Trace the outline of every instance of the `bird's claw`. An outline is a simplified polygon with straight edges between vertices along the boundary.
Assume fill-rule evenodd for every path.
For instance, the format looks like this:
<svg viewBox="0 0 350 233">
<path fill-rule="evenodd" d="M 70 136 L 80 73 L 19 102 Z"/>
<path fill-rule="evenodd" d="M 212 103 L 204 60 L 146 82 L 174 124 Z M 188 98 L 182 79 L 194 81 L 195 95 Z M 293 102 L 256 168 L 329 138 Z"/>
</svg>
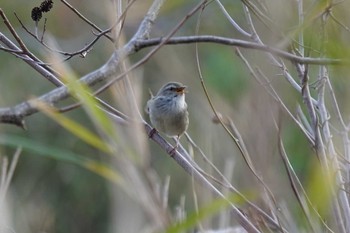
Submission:
<svg viewBox="0 0 350 233">
<path fill-rule="evenodd" d="M 153 136 L 157 131 L 154 127 L 148 134 L 149 138 L 152 138 Z"/>
<path fill-rule="evenodd" d="M 177 148 L 177 146 L 174 147 L 167 151 L 170 156 L 173 157 L 175 156 Z"/>
</svg>

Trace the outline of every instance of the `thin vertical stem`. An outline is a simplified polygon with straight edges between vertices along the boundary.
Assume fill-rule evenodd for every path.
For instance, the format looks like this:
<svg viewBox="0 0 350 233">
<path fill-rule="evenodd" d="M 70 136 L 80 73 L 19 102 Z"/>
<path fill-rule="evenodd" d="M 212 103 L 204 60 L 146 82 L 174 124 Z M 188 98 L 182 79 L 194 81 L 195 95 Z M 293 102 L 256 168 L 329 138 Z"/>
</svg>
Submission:
<svg viewBox="0 0 350 233">
<path fill-rule="evenodd" d="M 298 6 L 299 29 L 300 27 L 301 29 L 304 23 L 304 19 L 303 4 L 303 0 L 297 0 Z M 300 30 L 299 33 L 299 51 L 301 56 L 304 56 L 304 37 L 303 30 Z"/>
</svg>

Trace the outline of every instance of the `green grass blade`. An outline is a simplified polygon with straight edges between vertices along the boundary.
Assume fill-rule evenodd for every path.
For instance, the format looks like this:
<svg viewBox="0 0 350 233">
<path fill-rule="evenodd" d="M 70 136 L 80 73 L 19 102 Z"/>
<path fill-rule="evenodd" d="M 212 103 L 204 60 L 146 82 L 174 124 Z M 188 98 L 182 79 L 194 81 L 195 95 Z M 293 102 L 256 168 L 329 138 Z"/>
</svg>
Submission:
<svg viewBox="0 0 350 233">
<path fill-rule="evenodd" d="M 75 78 L 75 76 L 68 72 L 65 76 L 65 80 L 67 81 L 67 86 L 71 94 L 81 102 L 83 107 L 89 115 L 97 127 L 101 129 L 107 135 L 114 138 L 116 137 L 114 125 L 103 110 L 99 108 L 99 104 L 92 94 L 90 88 L 86 85 Z"/>
<path fill-rule="evenodd" d="M 188 215 L 188 217 L 182 222 L 171 226 L 164 232 L 169 233 L 178 233 L 187 232 L 192 228 L 196 226 L 197 226 L 198 222 L 199 222 L 207 217 L 211 216 L 218 213 L 219 211 L 223 211 L 226 207 L 230 206 L 229 202 L 234 203 L 241 203 L 244 201 L 238 195 L 234 194 L 233 194 L 228 197 L 224 198 L 219 198 L 214 200 L 209 204 L 198 210 L 199 211 Z"/>
<path fill-rule="evenodd" d="M 109 153 L 109 146 L 96 135 L 90 131 L 86 128 L 76 122 L 71 120 L 62 114 L 59 113 L 44 103 L 35 100 L 34 105 L 48 116 L 54 120 L 58 123 L 63 127 L 76 136 L 88 144 L 104 152 Z"/>
<path fill-rule="evenodd" d="M 0 135 L 0 144 L 5 146 L 9 146 L 15 148 L 21 146 L 25 152 L 25 150 L 29 151 L 37 155 L 62 161 L 72 163 L 85 168 L 116 184 L 123 185 L 123 180 L 119 173 L 106 165 L 102 163 L 85 157 L 67 150 L 51 146 L 48 146 L 29 139 L 28 138 L 11 135 Z"/>
</svg>

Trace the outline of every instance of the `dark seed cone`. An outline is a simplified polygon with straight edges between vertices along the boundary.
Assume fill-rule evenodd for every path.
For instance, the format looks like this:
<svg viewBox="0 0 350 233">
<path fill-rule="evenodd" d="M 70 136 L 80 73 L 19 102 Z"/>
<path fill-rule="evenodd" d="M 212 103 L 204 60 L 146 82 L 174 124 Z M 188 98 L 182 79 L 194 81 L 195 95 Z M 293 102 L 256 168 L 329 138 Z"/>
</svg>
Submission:
<svg viewBox="0 0 350 233">
<path fill-rule="evenodd" d="M 32 9 L 31 16 L 32 20 L 37 22 L 41 19 L 42 15 L 42 12 L 39 7 L 35 7 Z"/>
<path fill-rule="evenodd" d="M 53 1 L 51 0 L 46 0 L 42 2 L 40 6 L 40 10 L 43 12 L 47 12 L 50 11 L 53 6 Z"/>
</svg>

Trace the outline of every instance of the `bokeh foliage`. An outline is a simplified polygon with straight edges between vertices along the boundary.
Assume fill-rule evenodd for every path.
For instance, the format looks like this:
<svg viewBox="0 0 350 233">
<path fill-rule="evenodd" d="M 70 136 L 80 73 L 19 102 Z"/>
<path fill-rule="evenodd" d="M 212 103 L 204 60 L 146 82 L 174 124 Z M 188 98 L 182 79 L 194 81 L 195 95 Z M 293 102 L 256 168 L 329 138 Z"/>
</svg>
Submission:
<svg viewBox="0 0 350 233">
<path fill-rule="evenodd" d="M 54 120 L 47 115 L 40 113 L 26 118 L 27 131 L 8 125 L 1 125 L 0 138 L 12 138 L 12 142 L 2 143 L 1 155 L 13 155 L 13 143 L 22 140 L 30 146 L 25 146 L 8 194 L 12 209 L 11 217 L 17 232 L 108 232 L 123 232 L 120 214 L 129 215 L 131 220 L 138 217 L 137 208 L 118 209 L 118 203 L 123 202 L 138 206 L 127 191 L 115 191 L 117 185 L 100 175 L 101 169 L 84 165 L 88 160 L 112 168 L 115 161 L 110 155 L 119 151 L 110 152 L 93 146 L 63 127 L 59 119 Z M 278 131 L 275 127 L 275 121 L 281 120 L 282 137 L 292 164 L 300 178 L 310 187 L 309 192 L 316 202 L 321 203 L 313 192 L 319 189 L 313 168 L 317 171 L 314 152 L 301 132 L 265 91 L 263 86 L 257 83 L 231 47 L 212 44 L 200 44 L 198 48 L 203 77 L 215 105 L 220 112 L 232 118 L 246 143 L 251 156 L 258 164 L 257 169 L 266 178 L 267 182 L 287 206 L 296 205 L 288 183 L 286 173 L 281 163 L 277 146 Z M 155 93 L 161 85 L 171 80 L 186 83 L 190 91 L 186 97 L 189 104 L 190 120 L 189 134 L 219 168 L 223 169 L 231 161 L 234 165 L 232 182 L 247 193 L 258 192 L 256 182 L 234 144 L 221 127 L 212 122 L 213 115 L 201 86 L 195 59 L 195 44 L 165 46 L 130 77 L 142 87 L 136 90 L 142 98 L 138 99 L 141 114 L 150 89 Z M 346 1 L 331 9 L 337 21 L 328 16 L 327 24 L 323 25 L 314 18 L 324 9 L 326 1 L 321 1 L 320 5 L 313 5 L 313 1 L 305 1 L 306 23 L 299 28 L 297 10 L 294 1 L 264 1 L 274 22 L 274 31 L 257 20 L 257 31 L 268 45 L 279 45 L 285 35 L 291 35 L 292 39 L 297 40 L 299 30 L 304 31 L 305 51 L 311 56 L 318 57 L 349 58 L 349 30 L 337 22 L 349 22 L 350 3 Z M 105 121 L 102 116 L 88 108 L 80 108 L 63 115 L 97 135 L 112 129 L 117 131 L 114 139 L 122 151 L 118 156 L 132 155 L 129 159 L 135 162 L 141 171 L 148 169 L 155 173 L 161 184 L 170 175 L 169 208 L 173 213 L 181 201 L 181 195 L 186 196 L 186 207 L 189 212 L 196 211 L 192 193 L 192 179 L 180 168 L 154 143 L 148 143 L 138 155 L 126 130 L 121 126 L 104 125 Z M 40 96 L 54 87 L 27 65 L 9 54 L 0 51 L 0 107 L 11 106 L 35 96 Z M 82 47 L 94 37 L 89 26 L 80 20 L 59 1 L 55 1 L 53 10 L 47 14 L 46 38 L 53 37 L 61 50 L 75 50 Z M 293 113 L 302 102 L 300 94 L 292 88 L 281 75 L 278 67 L 274 67 L 262 52 L 249 50 L 244 54 L 268 76 L 278 93 Z M 34 23 L 30 18 L 31 7 L 38 5 L 41 1 L 31 1 L 24 5 L 7 1 L 0 5 L 29 49 L 44 61 L 48 60 L 48 52 L 24 31 L 12 13 L 14 10 L 29 29 L 34 30 Z M 104 64 L 114 50 L 114 45 L 103 37 L 85 59 L 77 56 L 65 63 L 77 77 L 90 72 Z M 197 1 L 167 1 L 155 25 L 151 36 L 164 36 L 192 7 Z M 241 38 L 223 16 L 217 5 L 211 3 L 203 13 L 199 33 Z M 92 21 L 104 28 L 110 24 L 115 7 L 111 1 L 75 1 L 70 2 Z M 348 120 L 349 107 L 347 103 L 349 84 L 348 76 L 349 66 L 328 67 L 337 100 L 345 119 Z M 138 1 L 126 17 L 123 36 L 126 41 L 133 34 L 152 1 Z M 245 20 L 240 2 L 222 1 L 235 19 L 244 25 Z M 120 108 L 126 107 L 116 97 L 119 88 L 103 93 L 103 98 Z M 183 26 L 177 35 L 193 35 L 197 22 L 194 16 Z M 212 197 L 209 191 L 196 187 L 200 192 L 199 203 L 209 203 Z M 310 66 L 310 81 L 316 81 L 319 67 Z M 135 233 L 147 221 L 147 217 L 135 221 Z M 218 227 L 218 221 L 214 218 L 203 223 L 209 227 Z M 129 58 L 131 62 L 136 61 L 147 52 L 141 51 Z M 286 62 L 288 70 L 297 77 L 293 64 Z M 320 32 L 321 27 L 325 27 L 326 44 Z M 8 35 L 5 25 L 0 23 L 0 31 Z M 254 201 L 260 202 L 260 198 L 252 194 Z M 341 147 L 341 142 L 337 137 L 335 143 Z M 314 96 L 317 92 L 316 87 L 311 90 Z M 116 166 L 117 173 L 123 168 Z M 301 210 L 295 210 L 296 217 Z M 181 140 L 187 146 L 186 139 Z M 137 156 L 142 157 L 138 162 Z M 301 109 L 306 110 L 302 104 Z"/>
</svg>

